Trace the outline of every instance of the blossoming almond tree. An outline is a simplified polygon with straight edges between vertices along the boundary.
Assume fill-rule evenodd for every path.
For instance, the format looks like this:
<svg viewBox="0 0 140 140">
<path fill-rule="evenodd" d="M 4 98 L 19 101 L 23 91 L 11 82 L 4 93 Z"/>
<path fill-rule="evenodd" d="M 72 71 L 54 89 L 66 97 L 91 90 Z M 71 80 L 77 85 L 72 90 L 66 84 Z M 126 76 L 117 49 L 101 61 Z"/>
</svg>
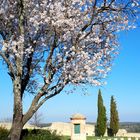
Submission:
<svg viewBox="0 0 140 140">
<path fill-rule="evenodd" d="M 105 77 L 110 69 L 112 60 L 117 53 L 118 49 L 118 44 L 116 32 L 133 28 L 135 17 L 139 9 L 139 0 L 65 0 L 0 0 L 0 33 L 2 38 L 0 41 L 0 56 L 7 66 L 7 71 L 12 80 L 13 86 L 14 105 L 12 126 L 9 137 L 9 140 L 19 140 L 22 129 L 25 124 L 41 106 L 45 102 L 49 99 L 60 93 L 67 84 L 82 84 L 89 83 L 93 85 L 98 85 L 102 84 L 101 79 Z M 22 103 L 24 92 L 34 93 L 34 98 L 27 112 L 23 112 L 23 103 Z"/>
</svg>

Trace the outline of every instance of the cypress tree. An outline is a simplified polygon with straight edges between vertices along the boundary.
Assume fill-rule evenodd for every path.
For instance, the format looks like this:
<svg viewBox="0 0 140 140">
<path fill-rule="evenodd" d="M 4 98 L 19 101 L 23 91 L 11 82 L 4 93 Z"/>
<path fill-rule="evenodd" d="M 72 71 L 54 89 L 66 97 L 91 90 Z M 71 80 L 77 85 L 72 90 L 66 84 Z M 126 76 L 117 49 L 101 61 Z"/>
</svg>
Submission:
<svg viewBox="0 0 140 140">
<path fill-rule="evenodd" d="M 98 108 L 98 114 L 96 128 L 96 136 L 104 136 L 106 129 L 107 118 L 106 117 L 106 109 L 103 103 L 102 95 L 101 94 L 101 90 L 99 90 L 98 97 L 98 106 L 97 104 Z"/>
<path fill-rule="evenodd" d="M 111 96 L 110 110 L 110 126 L 111 134 L 112 136 L 116 136 L 117 133 L 119 129 L 119 118 L 117 108 L 117 106 L 113 96 Z"/>
</svg>

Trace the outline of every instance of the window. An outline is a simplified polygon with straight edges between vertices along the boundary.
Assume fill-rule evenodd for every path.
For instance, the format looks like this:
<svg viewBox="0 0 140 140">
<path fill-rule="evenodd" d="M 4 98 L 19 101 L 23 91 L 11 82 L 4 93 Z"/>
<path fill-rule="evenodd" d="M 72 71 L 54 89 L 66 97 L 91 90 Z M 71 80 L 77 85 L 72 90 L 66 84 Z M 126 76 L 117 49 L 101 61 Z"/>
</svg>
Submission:
<svg viewBox="0 0 140 140">
<path fill-rule="evenodd" d="M 76 134 L 80 134 L 80 124 L 74 124 L 74 133 Z"/>
</svg>

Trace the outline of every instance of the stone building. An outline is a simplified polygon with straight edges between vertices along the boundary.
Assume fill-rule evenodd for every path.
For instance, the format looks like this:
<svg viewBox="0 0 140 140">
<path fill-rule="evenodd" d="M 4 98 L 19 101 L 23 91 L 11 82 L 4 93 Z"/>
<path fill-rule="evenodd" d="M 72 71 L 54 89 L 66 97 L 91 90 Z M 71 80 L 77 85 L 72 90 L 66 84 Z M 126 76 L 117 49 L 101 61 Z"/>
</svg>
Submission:
<svg viewBox="0 0 140 140">
<path fill-rule="evenodd" d="M 71 140 L 86 140 L 86 129 L 85 125 L 86 125 L 85 121 L 86 119 L 83 115 L 79 114 L 77 114 L 73 115 L 70 119 L 71 119 Z"/>
<path fill-rule="evenodd" d="M 80 126 L 82 129 L 83 132 L 84 130 L 84 135 L 89 136 L 95 136 L 95 126 L 92 124 L 86 124 L 86 118 L 81 114 L 75 114 L 70 118 L 71 120 L 72 121 L 68 123 L 64 122 L 53 122 L 50 126 L 41 128 L 44 129 L 48 129 L 54 131 L 58 132 L 57 133 L 57 134 L 67 136 L 71 136 L 73 131 L 74 134 L 74 128 L 76 132 L 77 131 L 79 131 L 75 129 L 78 129 L 79 126 L 77 125 L 77 126 L 75 125 L 74 127 L 74 124 L 81 124 Z"/>
</svg>

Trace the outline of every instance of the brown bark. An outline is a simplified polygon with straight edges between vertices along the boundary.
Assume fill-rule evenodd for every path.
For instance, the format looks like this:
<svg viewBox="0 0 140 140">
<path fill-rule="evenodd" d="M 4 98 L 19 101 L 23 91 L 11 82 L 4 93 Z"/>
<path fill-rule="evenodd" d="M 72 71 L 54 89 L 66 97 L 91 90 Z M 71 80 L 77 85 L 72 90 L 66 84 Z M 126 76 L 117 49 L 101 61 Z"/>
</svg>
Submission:
<svg viewBox="0 0 140 140">
<path fill-rule="evenodd" d="M 12 125 L 9 136 L 8 137 L 9 140 L 20 140 L 20 137 L 23 126 L 22 117 L 23 119 L 23 114 L 22 103 L 21 88 L 21 81 L 20 76 L 17 76 L 13 83 L 14 89 L 14 108 L 13 113 L 14 111 L 13 116 L 13 120 Z"/>
<path fill-rule="evenodd" d="M 18 122 L 14 121 L 13 120 L 11 131 L 10 129 L 10 133 L 8 137 L 8 140 L 20 140 L 22 128 L 23 128 L 23 127 L 22 123 L 19 118 Z"/>
</svg>

